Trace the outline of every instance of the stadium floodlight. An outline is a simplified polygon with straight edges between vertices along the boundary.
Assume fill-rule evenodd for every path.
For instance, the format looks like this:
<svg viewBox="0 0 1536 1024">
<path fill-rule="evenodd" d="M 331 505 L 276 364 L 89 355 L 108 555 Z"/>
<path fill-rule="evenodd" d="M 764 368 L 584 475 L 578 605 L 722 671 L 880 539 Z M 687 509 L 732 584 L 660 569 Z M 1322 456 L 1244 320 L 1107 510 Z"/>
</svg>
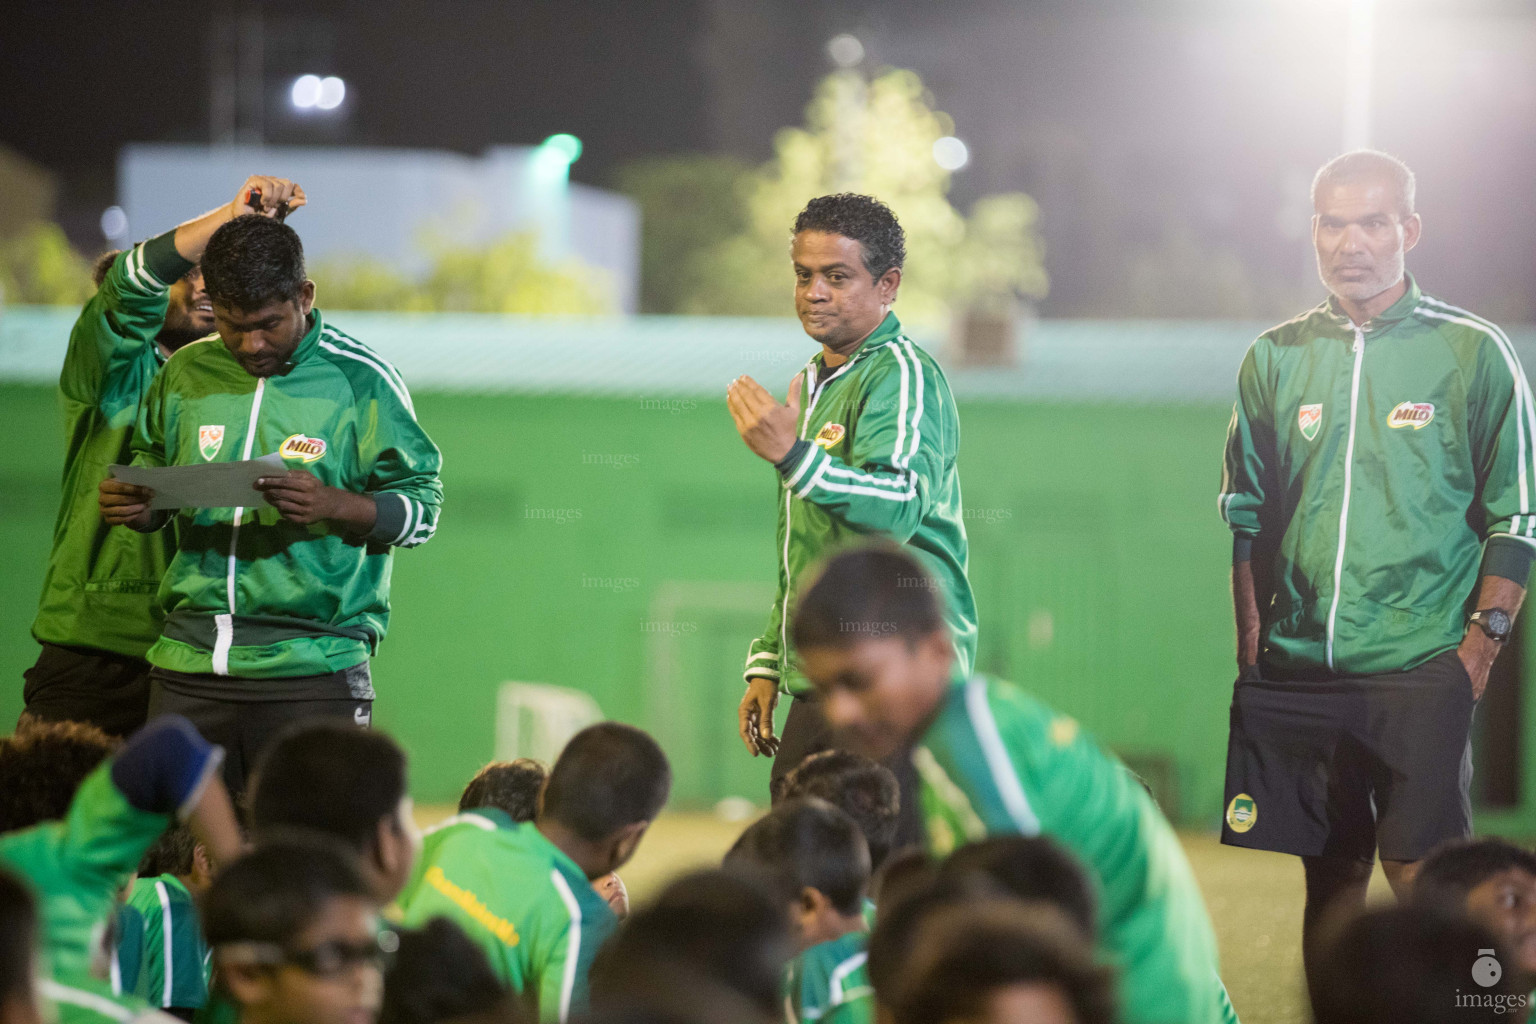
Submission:
<svg viewBox="0 0 1536 1024">
<path fill-rule="evenodd" d="M 861 63 L 865 55 L 865 48 L 857 37 L 849 33 L 840 33 L 827 42 L 827 53 L 836 65 L 843 68 L 851 68 Z"/>
<path fill-rule="evenodd" d="M 294 80 L 291 90 L 291 102 L 294 107 L 301 110 L 311 109 L 317 106 L 321 93 L 321 80 L 319 76 L 311 74 L 305 74 Z"/>
<path fill-rule="evenodd" d="M 104 209 L 100 219 L 100 228 L 104 237 L 109 240 L 115 240 L 125 237 L 128 233 L 128 220 L 125 212 L 120 206 L 114 205 Z"/>
<path fill-rule="evenodd" d="M 566 167 L 575 162 L 580 157 L 583 147 L 581 141 L 576 137 L 568 133 L 560 133 L 549 136 L 541 145 L 541 149 L 547 150 L 561 158 Z"/>
<path fill-rule="evenodd" d="M 945 171 L 956 171 L 966 166 L 969 160 L 968 148 L 963 141 L 953 136 L 944 136 L 933 142 L 932 153 L 935 162 Z"/>
<path fill-rule="evenodd" d="M 334 110 L 342 103 L 345 97 L 345 81 L 337 76 L 328 76 L 320 80 L 316 106 L 322 110 Z"/>
</svg>

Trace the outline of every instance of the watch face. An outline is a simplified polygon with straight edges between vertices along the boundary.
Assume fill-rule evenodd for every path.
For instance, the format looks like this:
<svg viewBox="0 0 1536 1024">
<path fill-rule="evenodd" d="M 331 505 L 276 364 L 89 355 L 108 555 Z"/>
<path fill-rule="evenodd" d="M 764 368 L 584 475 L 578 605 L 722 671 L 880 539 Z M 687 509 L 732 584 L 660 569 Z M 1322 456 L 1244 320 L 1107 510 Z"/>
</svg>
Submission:
<svg viewBox="0 0 1536 1024">
<path fill-rule="evenodd" d="M 1493 633 L 1504 637 L 1510 632 L 1512 624 L 1508 615 L 1500 610 L 1492 610 L 1487 615 L 1488 625 Z"/>
</svg>

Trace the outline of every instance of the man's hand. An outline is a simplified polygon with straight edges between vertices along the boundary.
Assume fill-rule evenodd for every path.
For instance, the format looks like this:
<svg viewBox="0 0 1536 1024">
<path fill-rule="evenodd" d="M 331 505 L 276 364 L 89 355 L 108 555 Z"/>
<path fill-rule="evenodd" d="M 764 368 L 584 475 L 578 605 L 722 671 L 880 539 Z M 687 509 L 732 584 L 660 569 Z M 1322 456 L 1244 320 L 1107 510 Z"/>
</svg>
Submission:
<svg viewBox="0 0 1536 1024">
<path fill-rule="evenodd" d="M 285 520 L 300 525 L 309 525 L 326 520 L 338 522 L 357 533 L 366 533 L 373 529 L 376 518 L 376 508 L 372 497 L 327 486 L 307 470 L 293 469 L 281 476 L 259 478 L 254 485 L 255 489 L 262 492 L 270 505 L 277 509 Z"/>
<path fill-rule="evenodd" d="M 780 741 L 774 734 L 773 715 L 778 699 L 778 684 L 775 680 L 760 676 L 748 678 L 746 692 L 739 706 L 739 733 L 749 752 L 754 756 L 776 756 Z"/>
<path fill-rule="evenodd" d="M 229 219 L 248 214 L 257 213 L 270 217 L 275 217 L 281 205 L 286 203 L 289 212 L 308 204 L 303 188 L 290 180 L 268 176 L 254 175 L 246 179 L 229 208 Z M 249 199 L 253 191 L 260 194 L 255 206 L 250 204 Z"/>
<path fill-rule="evenodd" d="M 129 483 L 110 477 L 100 481 L 98 499 L 101 516 L 108 525 L 124 525 L 141 532 L 150 531 L 153 515 L 148 505 L 155 495 L 152 489 Z"/>
<path fill-rule="evenodd" d="M 1502 645 L 1490 638 L 1477 625 L 1468 628 L 1456 652 L 1471 680 L 1473 699 L 1480 699 L 1487 686 L 1491 669 Z"/>
<path fill-rule="evenodd" d="M 739 377 L 730 384 L 727 391 L 728 406 L 739 433 L 751 450 L 771 463 L 778 463 L 788 454 L 798 437 L 797 428 L 801 407 L 800 394 L 804 373 L 796 375 L 791 382 L 788 395 L 788 404 L 781 404 L 765 389 L 749 376 Z"/>
</svg>

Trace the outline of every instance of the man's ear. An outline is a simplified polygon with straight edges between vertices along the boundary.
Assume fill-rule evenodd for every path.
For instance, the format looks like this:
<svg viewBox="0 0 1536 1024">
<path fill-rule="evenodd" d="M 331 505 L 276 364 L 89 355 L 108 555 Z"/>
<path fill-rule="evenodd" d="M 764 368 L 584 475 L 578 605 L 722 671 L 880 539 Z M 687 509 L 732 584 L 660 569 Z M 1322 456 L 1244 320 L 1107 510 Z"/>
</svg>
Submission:
<svg viewBox="0 0 1536 1024">
<path fill-rule="evenodd" d="M 1422 221 L 1419 213 L 1413 213 L 1404 223 L 1404 252 L 1410 251 L 1418 244 L 1422 233 Z"/>
<path fill-rule="evenodd" d="M 883 305 L 890 306 L 895 302 L 902 278 L 902 270 L 898 267 L 891 267 L 876 281 L 876 289 Z"/>
<path fill-rule="evenodd" d="M 306 279 L 302 285 L 299 295 L 299 306 L 301 315 L 308 316 L 313 306 L 316 293 L 316 286 L 313 280 Z"/>
<path fill-rule="evenodd" d="M 222 983 L 236 1002 L 242 1007 L 260 1004 L 271 998 L 274 981 L 272 973 L 265 968 L 248 965 L 219 965 L 219 976 Z"/>
<path fill-rule="evenodd" d="M 215 871 L 212 859 L 203 843 L 199 842 L 194 845 L 192 857 L 192 877 L 200 882 L 211 881 Z"/>
</svg>

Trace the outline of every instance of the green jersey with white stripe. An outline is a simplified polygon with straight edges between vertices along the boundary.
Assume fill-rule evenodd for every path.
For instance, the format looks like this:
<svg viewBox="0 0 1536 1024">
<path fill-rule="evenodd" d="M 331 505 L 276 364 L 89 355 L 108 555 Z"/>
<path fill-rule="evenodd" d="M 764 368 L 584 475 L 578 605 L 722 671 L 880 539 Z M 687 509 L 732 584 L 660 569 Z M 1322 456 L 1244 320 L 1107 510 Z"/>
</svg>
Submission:
<svg viewBox="0 0 1536 1024">
<path fill-rule="evenodd" d="M 374 497 L 377 523 L 365 540 L 326 520 L 306 526 L 288 522 L 254 490 L 251 508 L 182 508 L 175 518 L 179 544 L 160 591 L 167 615 L 162 635 L 147 654 L 152 664 L 174 671 L 258 679 L 327 674 L 360 664 L 375 652 L 387 629 L 393 548 L 422 545 L 435 531 L 442 498 L 439 451 L 417 421 L 407 389 L 395 368 L 365 346 L 332 327 L 317 310 L 285 373 L 267 378 L 251 377 L 217 338 L 192 343 L 173 354 L 149 390 L 133 441 L 136 465 L 186 466 L 280 455 L 287 469 L 306 469 L 326 485 Z"/>
<path fill-rule="evenodd" d="M 167 874 L 156 877 L 137 879 L 118 914 L 117 961 L 119 990 L 139 997 L 158 1007 L 197 1008 L 207 1000 L 209 952 L 203 939 L 197 908 L 189 891 L 176 875 Z"/>
<path fill-rule="evenodd" d="M 72 978 L 66 981 L 42 978 L 39 982 L 39 993 L 54 1009 L 56 1016 L 55 1024 L 181 1024 L 177 1018 L 152 1007 L 145 1001 L 136 997 L 115 994 L 109 984 L 91 978 Z"/>
<path fill-rule="evenodd" d="M 1100 902 L 1100 952 L 1119 969 L 1123 1018 L 1131 1024 L 1215 1024 L 1226 1019 L 1215 937 L 1203 900 L 1177 837 L 1140 782 L 1118 760 L 1103 751 L 1068 717 L 1057 713 L 1011 685 L 979 675 L 953 686 L 912 755 L 922 780 L 922 800 L 931 852 L 943 856 L 960 844 L 997 834 L 1048 835 L 1073 852 L 1093 880 Z"/>
<path fill-rule="evenodd" d="M 192 266 L 175 251 L 172 231 L 119 254 L 73 326 L 58 387 L 65 428 L 65 455 L 61 498 L 39 609 L 31 630 L 38 641 L 99 649 L 140 658 L 159 634 L 163 618 L 156 595 L 175 545 L 170 533 L 148 535 L 106 527 L 98 509 L 98 483 L 108 475 L 108 465 L 129 461 L 131 438 L 141 402 L 164 359 L 155 338 L 164 325 L 170 285 Z"/>
<path fill-rule="evenodd" d="M 868 933 L 857 930 L 837 939 L 810 947 L 790 962 L 785 975 L 785 998 L 786 1024 L 805 1024 L 816 1021 L 844 1024 L 872 1024 L 874 1017 L 874 992 L 867 973 Z"/>
<path fill-rule="evenodd" d="M 836 549 L 882 537 L 901 543 L 938 581 L 959 664 L 966 670 L 974 663 L 977 633 L 976 609 L 967 575 L 968 552 L 957 463 L 960 435 L 958 411 L 938 362 L 907 339 L 892 312 L 843 365 L 828 368 L 820 352 L 807 364 L 798 436 L 802 441 L 779 468 L 777 551 L 778 590 L 765 632 L 750 644 L 744 676 L 776 679 L 785 693 L 808 693 L 811 688 L 792 655 L 789 633 L 796 591 L 807 568 Z"/>
<path fill-rule="evenodd" d="M 1357 328 L 1332 300 L 1261 335 L 1243 361 L 1226 449 L 1220 508 L 1231 530 L 1270 570 L 1274 600 L 1261 594 L 1261 666 L 1278 677 L 1379 674 L 1409 670 L 1459 644 L 1480 569 L 1525 584 L 1536 538 L 1536 410 L 1522 367 L 1506 334 L 1491 322 L 1422 294 L 1410 276 L 1406 294 L 1385 312 Z"/>
<path fill-rule="evenodd" d="M 0 863 L 10 867 L 34 889 L 39 900 L 44 949 L 52 975 L 63 980 L 90 976 L 93 957 L 112 914 L 117 893 L 126 885 L 147 850 L 173 821 L 173 815 L 148 812 L 133 807 L 112 780 L 110 759 L 92 772 L 77 790 L 65 818 L 0 835 Z"/>
<path fill-rule="evenodd" d="M 617 926 L 616 917 L 574 861 L 542 835 L 534 823 L 515 823 L 499 809 L 482 808 L 455 816 L 427 833 L 415 873 L 398 900 L 402 924 L 416 928 L 437 915 L 449 917 L 483 948 L 501 979 L 523 998 L 533 1020 L 563 1022 L 586 1007 L 589 968 L 597 950 Z"/>
</svg>

